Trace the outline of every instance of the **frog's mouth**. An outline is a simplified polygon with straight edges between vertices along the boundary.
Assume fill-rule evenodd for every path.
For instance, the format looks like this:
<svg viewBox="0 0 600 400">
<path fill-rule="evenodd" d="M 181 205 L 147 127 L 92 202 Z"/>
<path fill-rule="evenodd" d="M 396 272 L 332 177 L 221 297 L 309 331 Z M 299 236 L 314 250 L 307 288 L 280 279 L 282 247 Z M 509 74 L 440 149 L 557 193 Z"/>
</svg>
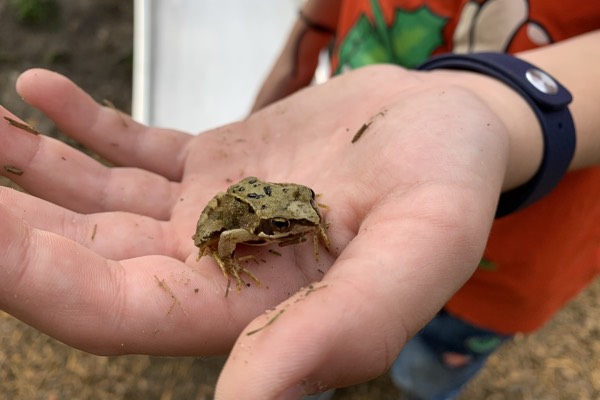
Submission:
<svg viewBox="0 0 600 400">
<path fill-rule="evenodd" d="M 307 235 L 311 232 L 304 232 L 302 233 L 291 234 L 287 236 L 273 236 L 262 239 L 252 240 L 243 242 L 243 244 L 253 246 L 258 246 L 265 245 L 270 243 L 277 242 L 280 247 L 297 244 L 307 241 Z"/>
</svg>

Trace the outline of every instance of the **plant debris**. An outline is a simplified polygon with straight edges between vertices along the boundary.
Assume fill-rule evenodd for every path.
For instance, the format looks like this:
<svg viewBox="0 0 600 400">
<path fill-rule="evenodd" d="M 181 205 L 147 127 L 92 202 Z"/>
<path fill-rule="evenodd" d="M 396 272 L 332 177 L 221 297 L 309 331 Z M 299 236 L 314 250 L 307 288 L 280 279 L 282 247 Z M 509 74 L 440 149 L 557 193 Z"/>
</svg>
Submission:
<svg viewBox="0 0 600 400">
<path fill-rule="evenodd" d="M 35 135 L 39 135 L 42 133 L 37 130 L 29 125 L 30 124 L 23 123 L 6 116 L 2 117 L 11 125 L 15 127 Z"/>
<path fill-rule="evenodd" d="M 94 241 L 96 236 L 97 232 L 98 225 L 96 224 L 95 223 L 93 229 L 92 233 L 91 240 Z"/>
<path fill-rule="evenodd" d="M 173 301 L 167 313 L 169 316 L 176 304 L 177 305 L 181 306 L 181 305 L 178 299 L 175 294 L 172 290 L 166 283 L 167 282 L 163 279 L 159 279 L 155 274 L 154 276 L 155 280 L 160 288 L 170 295 L 173 300 Z"/>
<path fill-rule="evenodd" d="M 354 143 L 358 141 L 372 123 L 372 121 L 370 121 L 368 122 L 363 124 L 358 130 L 353 137 L 351 141 L 351 143 Z"/>
<path fill-rule="evenodd" d="M 311 293 L 315 292 L 315 291 L 323 289 L 327 287 L 329 285 L 324 285 L 316 287 L 315 286 L 311 284 L 312 285 L 309 285 L 305 293 L 304 292 L 304 297 L 306 297 Z"/>
<path fill-rule="evenodd" d="M 363 135 L 375 120 L 379 117 L 383 117 L 387 113 L 387 109 L 384 109 L 379 112 L 370 118 L 368 122 L 364 123 L 358 130 L 353 137 L 350 143 L 354 143 L 358 141 Z"/>
<path fill-rule="evenodd" d="M 5 171 L 16 175 L 19 176 L 21 176 L 24 172 L 22 169 L 11 165 L 4 165 L 3 167 Z"/>
<path fill-rule="evenodd" d="M 246 336 L 249 336 L 261 331 L 276 321 L 281 315 L 285 310 L 286 309 L 282 309 L 274 315 L 266 324 L 261 327 L 246 333 Z"/>
</svg>

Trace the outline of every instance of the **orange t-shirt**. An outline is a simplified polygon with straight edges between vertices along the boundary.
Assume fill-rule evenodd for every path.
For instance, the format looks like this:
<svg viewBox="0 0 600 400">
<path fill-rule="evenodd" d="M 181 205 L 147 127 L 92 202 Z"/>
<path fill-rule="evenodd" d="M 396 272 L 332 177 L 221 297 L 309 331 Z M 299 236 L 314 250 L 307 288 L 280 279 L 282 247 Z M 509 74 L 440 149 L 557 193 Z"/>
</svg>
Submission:
<svg viewBox="0 0 600 400">
<path fill-rule="evenodd" d="M 568 174 L 558 187 L 545 198 L 524 210 L 495 221 L 483 259 L 493 264 L 488 268 L 479 268 L 471 278 L 446 306 L 448 311 L 472 323 L 504 333 L 530 332 L 539 328 L 549 319 L 568 301 L 581 291 L 600 271 L 600 166 Z"/>
<path fill-rule="evenodd" d="M 495 221 L 484 256 L 487 267 L 478 269 L 473 276 L 445 307 L 448 311 L 474 324 L 504 333 L 529 332 L 539 328 L 569 300 L 582 290 L 600 271 L 600 166 L 568 174 L 558 187 L 543 199 L 526 209 Z M 432 55 L 447 52 L 499 51 L 516 52 L 545 45 L 600 28 L 600 2 L 593 1 L 531 0 L 500 2 L 481 0 L 356 0 L 343 2 L 331 65 L 336 72 L 375 63 L 395 63 L 409 68 L 419 65 Z"/>
</svg>

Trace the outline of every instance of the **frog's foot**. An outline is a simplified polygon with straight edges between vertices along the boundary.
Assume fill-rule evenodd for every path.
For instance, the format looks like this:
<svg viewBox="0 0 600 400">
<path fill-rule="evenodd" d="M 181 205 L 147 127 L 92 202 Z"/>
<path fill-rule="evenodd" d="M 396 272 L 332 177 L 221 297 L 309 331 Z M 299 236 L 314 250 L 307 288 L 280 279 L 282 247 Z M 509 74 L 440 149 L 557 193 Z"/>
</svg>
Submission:
<svg viewBox="0 0 600 400">
<path fill-rule="evenodd" d="M 248 276 L 259 286 L 261 286 L 261 281 L 250 271 L 239 264 L 238 260 L 232 259 L 234 261 L 230 263 L 229 269 L 228 267 L 224 272 L 226 276 L 233 276 L 236 281 L 236 286 L 238 293 L 241 291 L 241 288 L 244 283 L 240 276 L 242 273 Z"/>
<path fill-rule="evenodd" d="M 232 277 L 235 279 L 237 291 L 241 293 L 242 286 L 246 286 L 240 276 L 242 273 L 248 275 L 259 287 L 261 284 L 260 280 L 252 273 L 250 271 L 239 264 L 239 261 L 245 261 L 255 258 L 252 256 L 241 257 L 240 259 L 230 258 L 223 259 L 219 256 L 217 252 L 208 250 L 210 251 L 210 255 L 214 258 L 221 269 L 225 277 L 228 279 Z"/>
<path fill-rule="evenodd" d="M 326 229 L 324 226 L 320 226 L 318 231 L 313 234 L 313 248 L 315 260 L 319 262 L 319 243 L 320 241 L 323 245 L 328 252 L 330 248 L 330 243 L 329 239 L 327 235 Z"/>
</svg>

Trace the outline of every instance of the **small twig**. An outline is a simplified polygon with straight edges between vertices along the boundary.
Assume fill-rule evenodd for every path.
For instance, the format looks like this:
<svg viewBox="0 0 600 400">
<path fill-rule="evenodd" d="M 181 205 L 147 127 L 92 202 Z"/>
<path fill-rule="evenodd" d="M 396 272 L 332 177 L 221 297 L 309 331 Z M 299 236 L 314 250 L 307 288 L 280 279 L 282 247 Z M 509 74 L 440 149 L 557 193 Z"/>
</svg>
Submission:
<svg viewBox="0 0 600 400">
<path fill-rule="evenodd" d="M 271 318 L 266 324 L 261 327 L 251 331 L 246 334 L 248 336 L 252 335 L 264 329 L 270 325 L 275 322 L 275 320 L 281 316 L 285 310 L 286 309 L 281 309 L 278 313 Z"/>
<path fill-rule="evenodd" d="M 29 133 L 31 133 L 35 135 L 40 135 L 41 133 L 34 128 L 29 125 L 25 123 L 22 123 L 4 115 L 4 119 L 11 125 L 15 127 L 25 131 Z"/>
<path fill-rule="evenodd" d="M 350 143 L 354 143 L 358 141 L 361 137 L 378 117 L 383 117 L 387 113 L 387 109 L 384 108 L 379 112 L 370 118 L 370 120 L 362 125 L 358 130 L 353 137 Z"/>
<path fill-rule="evenodd" d="M 273 249 L 268 249 L 268 253 L 269 252 L 277 256 L 281 256 L 283 255 L 279 252 Z"/>
<path fill-rule="evenodd" d="M 5 171 L 16 175 L 19 176 L 21 176 L 24 172 L 22 169 L 15 166 L 9 165 L 4 165 L 3 167 Z"/>
<path fill-rule="evenodd" d="M 316 291 L 319 290 L 326 288 L 329 285 L 325 285 L 317 287 L 310 285 L 304 295 L 307 296 L 311 293 Z"/>
<path fill-rule="evenodd" d="M 369 123 L 364 123 L 358 130 L 353 137 L 351 141 L 351 143 L 354 143 L 358 141 L 372 123 L 372 121 L 367 122 Z"/>
<path fill-rule="evenodd" d="M 163 290 L 170 295 L 173 300 L 173 301 L 167 313 L 167 315 L 171 315 L 170 314 L 175 306 L 175 305 L 179 305 L 181 308 L 181 305 L 175 294 L 172 290 L 166 283 L 167 282 L 163 279 L 159 279 L 155 274 L 154 277 L 159 287 Z M 186 313 L 184 309 L 184 313 Z"/>
<path fill-rule="evenodd" d="M 96 224 L 95 223 L 93 229 L 91 239 L 93 242 L 96 236 L 98 225 Z"/>
</svg>

